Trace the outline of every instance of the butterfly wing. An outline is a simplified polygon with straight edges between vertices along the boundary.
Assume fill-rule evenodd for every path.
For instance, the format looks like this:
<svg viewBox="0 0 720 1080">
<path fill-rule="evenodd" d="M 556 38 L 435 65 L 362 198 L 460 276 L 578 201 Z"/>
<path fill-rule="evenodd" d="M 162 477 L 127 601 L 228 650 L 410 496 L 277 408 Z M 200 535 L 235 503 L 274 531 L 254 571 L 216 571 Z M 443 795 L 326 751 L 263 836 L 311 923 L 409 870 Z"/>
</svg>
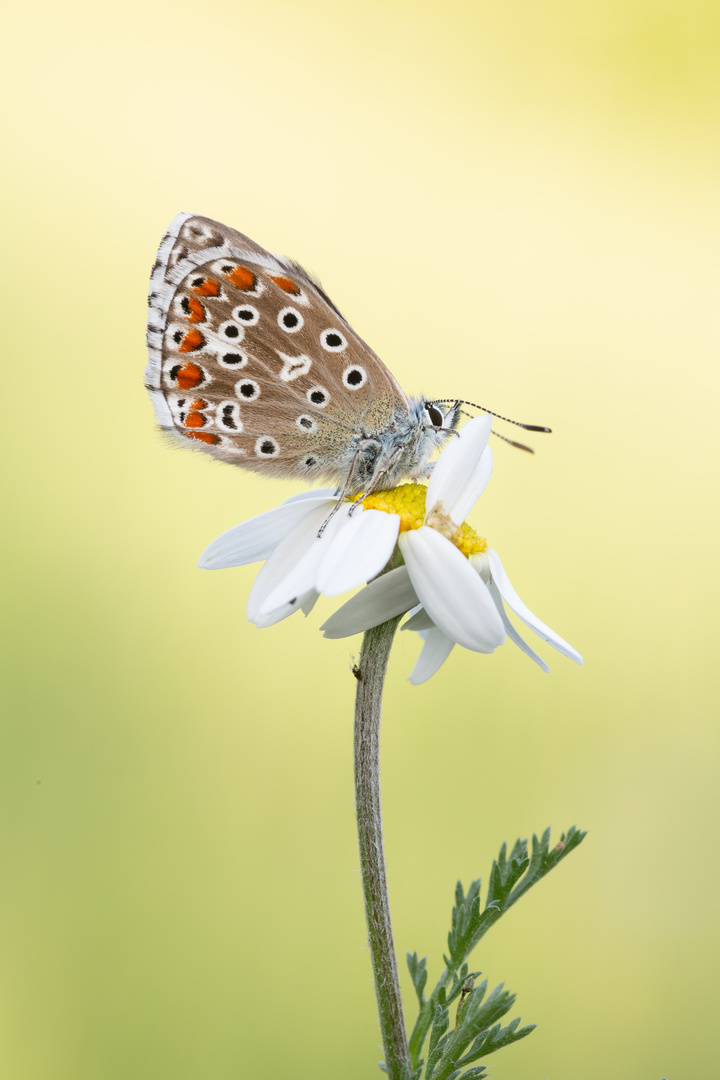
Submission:
<svg viewBox="0 0 720 1080">
<path fill-rule="evenodd" d="M 151 279 L 149 295 L 147 384 L 161 429 L 186 443 L 231 463 L 277 475 L 324 476 L 341 481 L 347 475 L 355 438 L 385 431 L 409 408 L 405 395 L 381 360 L 356 334 L 316 281 L 295 263 L 271 254 L 237 231 L 201 216 L 182 214 L 175 219 L 160 246 Z"/>
</svg>

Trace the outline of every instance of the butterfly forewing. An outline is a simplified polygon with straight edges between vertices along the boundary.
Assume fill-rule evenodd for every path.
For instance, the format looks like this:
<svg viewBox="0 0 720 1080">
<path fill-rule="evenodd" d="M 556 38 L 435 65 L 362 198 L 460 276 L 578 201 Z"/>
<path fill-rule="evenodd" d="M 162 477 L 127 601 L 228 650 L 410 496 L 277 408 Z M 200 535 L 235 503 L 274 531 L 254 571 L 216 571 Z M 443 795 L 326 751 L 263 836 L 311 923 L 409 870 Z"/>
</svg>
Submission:
<svg viewBox="0 0 720 1080">
<path fill-rule="evenodd" d="M 149 361 L 148 382 L 160 427 L 191 445 L 237 464 L 278 474 L 342 476 L 348 469 L 347 450 L 356 436 L 387 430 L 398 410 L 408 410 L 405 395 L 378 357 L 359 338 L 315 281 L 298 265 L 272 255 L 238 232 L 203 217 L 179 214 L 161 244 L 150 285 L 148 332 Z"/>
</svg>

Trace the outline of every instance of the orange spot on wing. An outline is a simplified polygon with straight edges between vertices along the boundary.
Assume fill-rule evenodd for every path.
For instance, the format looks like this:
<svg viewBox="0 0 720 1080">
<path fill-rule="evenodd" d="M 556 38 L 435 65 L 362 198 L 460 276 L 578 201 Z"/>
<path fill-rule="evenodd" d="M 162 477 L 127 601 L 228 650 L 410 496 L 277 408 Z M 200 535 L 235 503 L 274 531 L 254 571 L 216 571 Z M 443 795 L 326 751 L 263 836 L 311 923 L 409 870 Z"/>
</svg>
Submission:
<svg viewBox="0 0 720 1080">
<path fill-rule="evenodd" d="M 189 390 L 194 388 L 201 384 L 204 380 L 204 375 L 201 369 L 194 363 L 188 362 L 175 373 L 175 378 L 178 388 L 182 390 Z"/>
<path fill-rule="evenodd" d="M 256 280 L 255 276 L 247 267 L 237 266 L 229 273 L 225 275 L 230 282 L 238 288 L 244 290 L 249 290 L 254 288 Z"/>
<path fill-rule="evenodd" d="M 208 408 L 208 402 L 202 399 L 195 399 L 191 404 L 188 411 L 185 422 L 185 427 L 196 428 L 202 428 L 207 422 L 207 418 L 202 414 L 202 410 Z"/>
<path fill-rule="evenodd" d="M 186 432 L 186 436 L 189 438 L 195 439 L 209 445 L 217 445 L 220 441 L 220 436 L 207 432 L 200 432 L 192 431 L 190 432 Z"/>
<path fill-rule="evenodd" d="M 193 288 L 192 290 L 195 294 L 200 296 L 217 297 L 219 293 L 219 283 L 213 279 L 207 278 L 203 280 L 202 284 Z"/>
<path fill-rule="evenodd" d="M 184 353 L 198 349 L 205 344 L 205 339 L 198 329 L 191 329 L 185 333 L 179 346 L 179 352 Z"/>
<path fill-rule="evenodd" d="M 191 323 L 205 322 L 206 318 L 205 308 L 199 300 L 194 297 L 186 297 L 183 304 L 183 308 L 186 312 L 186 316 Z"/>
<path fill-rule="evenodd" d="M 287 277 L 270 275 L 270 277 L 279 288 L 285 292 L 296 295 L 300 292 L 299 286 L 293 281 Z"/>
</svg>

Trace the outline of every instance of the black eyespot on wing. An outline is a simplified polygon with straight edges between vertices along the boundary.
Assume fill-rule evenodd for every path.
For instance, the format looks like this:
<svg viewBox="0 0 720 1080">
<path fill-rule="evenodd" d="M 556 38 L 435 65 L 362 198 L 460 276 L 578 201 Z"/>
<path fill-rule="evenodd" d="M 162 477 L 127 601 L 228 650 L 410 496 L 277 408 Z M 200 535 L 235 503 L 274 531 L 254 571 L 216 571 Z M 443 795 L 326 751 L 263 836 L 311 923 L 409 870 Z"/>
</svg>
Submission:
<svg viewBox="0 0 720 1080">
<path fill-rule="evenodd" d="M 344 336 L 337 330 L 333 328 L 323 330 L 320 336 L 321 345 L 326 350 L 332 352 L 339 352 L 344 350 L 347 346 L 347 342 Z"/>
<path fill-rule="evenodd" d="M 257 456 L 268 457 L 276 456 L 280 453 L 278 444 L 271 436 L 262 436 L 256 440 L 255 449 Z"/>
<path fill-rule="evenodd" d="M 233 317 L 245 325 L 256 325 L 259 321 L 260 316 L 258 309 L 250 305 L 244 305 L 237 308 L 233 311 Z"/>
<path fill-rule="evenodd" d="M 240 414 L 240 406 L 239 402 L 233 401 L 223 401 L 218 406 L 216 416 L 216 422 L 219 427 L 227 431 L 237 433 L 243 431 L 243 425 Z"/>
<path fill-rule="evenodd" d="M 304 319 L 301 313 L 295 307 L 288 307 L 281 310 L 278 315 L 277 320 L 280 327 L 288 333 L 294 333 L 300 330 L 304 323 Z"/>
<path fill-rule="evenodd" d="M 242 398 L 248 401 L 256 399 L 260 393 L 260 387 L 256 382 L 249 380 L 236 383 L 236 393 Z"/>
<path fill-rule="evenodd" d="M 342 379 L 345 386 L 351 390 L 356 390 L 363 386 L 367 381 L 367 373 L 364 368 L 358 365 L 353 365 L 345 369 Z"/>
<path fill-rule="evenodd" d="M 313 404 L 319 407 L 324 407 L 327 403 L 329 399 L 329 395 L 325 389 L 321 387 L 314 387 L 307 391 L 307 399 Z"/>
</svg>

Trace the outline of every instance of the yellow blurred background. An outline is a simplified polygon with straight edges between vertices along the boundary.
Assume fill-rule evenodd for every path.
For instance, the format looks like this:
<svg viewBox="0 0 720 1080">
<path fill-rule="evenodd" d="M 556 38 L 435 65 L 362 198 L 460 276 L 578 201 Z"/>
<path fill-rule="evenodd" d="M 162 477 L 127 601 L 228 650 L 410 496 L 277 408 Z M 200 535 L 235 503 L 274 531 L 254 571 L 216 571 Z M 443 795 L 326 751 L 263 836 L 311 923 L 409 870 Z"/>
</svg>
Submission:
<svg viewBox="0 0 720 1080">
<path fill-rule="evenodd" d="M 325 642 L 317 630 L 336 602 L 261 632 L 244 621 L 254 567 L 201 574 L 196 557 L 216 534 L 298 490 L 164 445 L 143 388 L 146 283 L 159 240 L 179 210 L 212 216 L 307 264 L 409 392 L 463 396 L 555 431 L 534 438 L 534 459 L 496 443 L 494 479 L 471 520 L 495 546 L 527 605 L 586 655 L 584 670 L 541 647 L 553 670 L 546 677 L 511 645 L 488 658 L 456 650 L 439 675 L 419 689 L 405 682 L 419 646 L 402 634 L 390 663 L 383 734 L 385 829 L 396 946 L 429 955 L 431 979 L 439 973 L 456 877 L 486 876 L 501 841 L 574 824 L 591 830 L 583 846 L 488 934 L 474 964 L 519 993 L 516 1012 L 539 1030 L 491 1060 L 496 1080 L 707 1077 L 715 1069 L 718 959 L 717 488 L 720 8 L 699 0 L 340 4 L 331 2 L 54 4 L 13 5 L 4 15 L 4 413 L 5 714 L 2 757 L 1 1074 L 11 1080 L 226 1080 L 234 1077 L 354 1080 L 378 1075 L 379 1040 L 358 877 L 351 765 L 352 665 L 360 640 Z M 401 960 L 410 1023 L 413 994 Z"/>
</svg>

